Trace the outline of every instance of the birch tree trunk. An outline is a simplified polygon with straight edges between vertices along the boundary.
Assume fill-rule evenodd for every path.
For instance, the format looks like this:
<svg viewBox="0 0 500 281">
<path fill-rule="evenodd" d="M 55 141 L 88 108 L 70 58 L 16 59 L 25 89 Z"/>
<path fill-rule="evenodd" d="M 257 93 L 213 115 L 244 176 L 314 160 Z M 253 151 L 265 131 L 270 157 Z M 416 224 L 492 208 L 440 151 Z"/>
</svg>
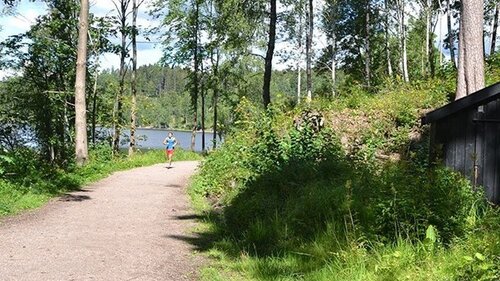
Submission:
<svg viewBox="0 0 500 281">
<path fill-rule="evenodd" d="M 389 43 L 389 11 L 388 0 L 384 0 L 385 18 L 385 49 L 386 53 L 387 67 L 388 75 L 391 79 L 393 76 L 393 72 L 391 60 L 391 55 Z"/>
<path fill-rule="evenodd" d="M 365 70 L 367 86 L 369 89 L 371 86 L 371 56 L 370 37 L 370 32 L 371 34 L 370 25 L 370 3 L 368 0 L 366 4 L 365 26 Z"/>
<path fill-rule="evenodd" d="M 331 66 L 331 70 L 332 90 L 332 97 L 335 97 L 336 95 L 335 87 L 336 81 L 336 40 L 336 36 L 334 32 L 332 32 L 332 49 Z"/>
<path fill-rule="evenodd" d="M 120 67 L 119 74 L 120 78 L 119 83 L 119 90 L 115 97 L 115 105 L 113 115 L 114 130 L 113 139 L 113 153 L 117 155 L 119 151 L 120 141 L 121 128 L 123 116 L 122 108 L 123 104 L 123 97 L 125 89 L 125 84 L 126 68 L 125 61 L 127 54 L 127 12 L 130 0 L 120 0 L 120 8 L 116 5 L 118 12 L 120 24 L 121 43 L 120 50 Z"/>
<path fill-rule="evenodd" d="M 460 24 L 458 74 L 457 83 L 456 99 L 462 98 L 483 88 L 485 84 L 484 77 L 483 27 L 483 22 L 484 18 L 483 11 L 483 0 L 462 0 Z"/>
<path fill-rule="evenodd" d="M 301 81 L 302 75 L 301 71 L 302 69 L 301 64 L 303 56 L 303 47 L 302 43 L 303 35 L 303 13 L 302 15 L 303 7 L 303 1 L 299 1 L 300 8 L 299 17 L 299 22 L 298 39 L 297 37 L 298 45 L 298 50 L 299 56 L 297 60 L 297 103 L 300 104 L 301 100 L 301 86 L 302 88 Z"/>
<path fill-rule="evenodd" d="M 131 85 L 131 108 L 130 141 L 129 149 L 128 153 L 129 157 L 133 155 L 136 147 L 136 137 L 135 139 L 137 112 L 137 58 L 137 43 L 136 39 L 137 35 L 137 17 L 138 11 L 137 0 L 133 0 L 132 9 L 132 62 Z"/>
<path fill-rule="evenodd" d="M 443 25 L 439 24 L 439 32 L 438 30 L 439 38 L 438 46 L 439 56 L 439 66 L 442 67 L 443 65 L 443 51 L 442 53 L 443 41 L 441 36 L 442 34 L 442 26 Z M 439 9 L 438 18 L 442 18 L 442 16 L 443 10 L 441 1 L 437 1 L 439 2 Z"/>
<path fill-rule="evenodd" d="M 500 6 L 500 2 L 496 4 L 495 9 L 494 17 L 492 27 L 493 25 L 492 31 L 491 42 L 490 55 L 492 55 L 495 53 L 496 45 L 497 33 L 498 25 L 498 21 Z"/>
<path fill-rule="evenodd" d="M 426 3 L 425 11 L 426 17 L 426 32 L 425 51 L 426 65 L 425 70 L 425 74 L 428 74 L 431 66 L 430 65 L 431 61 L 430 60 L 430 50 L 431 44 L 430 40 L 431 26 L 431 0 L 427 0 Z"/>
<path fill-rule="evenodd" d="M 447 21 L 448 37 L 448 41 L 450 48 L 450 58 L 452 62 L 454 67 L 457 68 L 455 51 L 454 46 L 454 42 L 455 42 L 453 34 L 451 19 L 451 1 L 455 1 L 453 0 L 447 0 Z"/>
<path fill-rule="evenodd" d="M 443 40 L 441 39 L 443 32 L 442 34 L 443 29 L 441 28 L 441 24 L 439 24 L 439 28 L 437 37 L 439 39 L 437 48 L 439 53 L 439 67 L 443 66 L 443 49 L 442 51 L 443 45 Z M 443 14 L 443 5 L 440 0 L 439 2 L 438 0 L 439 5 L 438 16 L 437 14 L 436 24 L 440 23 L 439 22 L 439 19 L 441 19 Z"/>
<path fill-rule="evenodd" d="M 96 125 L 97 119 L 96 121 L 97 107 L 97 92 L 98 72 L 98 67 L 99 63 L 97 63 L 97 64 L 94 76 L 94 81 L 92 97 L 92 122 L 91 126 L 92 134 L 92 144 L 96 144 Z"/>
<path fill-rule="evenodd" d="M 400 34 L 401 38 L 402 56 L 402 68 L 404 80 L 405 82 L 409 82 L 408 66 L 407 53 L 407 38 L 406 33 L 405 12 L 405 0 L 401 0 L 400 5 Z"/>
<path fill-rule="evenodd" d="M 313 0 L 309 0 L 308 4 L 307 15 L 306 14 L 308 29 L 306 40 L 306 66 L 307 86 L 307 101 L 309 104 L 312 100 L 312 42 L 314 26 Z"/>
<path fill-rule="evenodd" d="M 199 9 L 200 3 L 196 0 L 195 1 L 195 15 L 194 46 L 193 54 L 194 66 L 194 81 L 192 97 L 192 104 L 194 112 L 193 125 L 192 133 L 191 138 L 191 150 L 194 151 L 196 142 L 196 135 L 198 124 L 197 125 L 198 119 L 198 114 L 197 110 L 198 106 L 199 84 L 199 53 L 198 46 L 199 36 Z"/>
<path fill-rule="evenodd" d="M 270 86 L 272 74 L 272 62 L 274 54 L 276 33 L 277 13 L 277 7 L 276 0 L 270 0 L 270 18 L 268 39 L 267 50 L 265 60 L 265 71 L 264 75 L 263 96 L 263 100 L 264 106 L 266 109 L 271 102 L 270 91 Z"/>
<path fill-rule="evenodd" d="M 86 97 L 85 93 L 86 85 L 86 71 L 87 49 L 87 42 L 89 5 L 88 0 L 82 0 L 81 3 L 79 25 L 78 47 L 77 54 L 76 76 L 75 85 L 75 143 L 76 163 L 79 167 L 85 165 L 88 160 L 87 127 L 86 118 Z"/>
<path fill-rule="evenodd" d="M 202 139 L 202 152 L 204 153 L 206 149 L 205 144 L 205 98 L 207 91 L 206 86 L 203 86 L 203 88 L 201 91 L 201 121 Z"/>
<path fill-rule="evenodd" d="M 301 87 L 302 87 L 301 83 L 302 73 L 301 74 L 302 67 L 300 66 L 300 62 L 298 62 L 297 65 L 297 99 L 297 103 L 300 104 L 301 102 Z"/>
<path fill-rule="evenodd" d="M 213 118 L 213 149 L 215 150 L 217 147 L 217 141 L 216 137 L 217 133 L 217 129 L 218 109 L 218 105 L 219 87 L 218 82 L 219 84 L 219 78 L 218 74 L 219 68 L 219 62 L 220 56 L 219 49 L 217 49 L 216 52 L 216 58 L 215 65 L 212 61 L 212 63 L 214 66 L 214 75 L 215 81 L 214 85 L 213 102 L 214 113 Z"/>
</svg>

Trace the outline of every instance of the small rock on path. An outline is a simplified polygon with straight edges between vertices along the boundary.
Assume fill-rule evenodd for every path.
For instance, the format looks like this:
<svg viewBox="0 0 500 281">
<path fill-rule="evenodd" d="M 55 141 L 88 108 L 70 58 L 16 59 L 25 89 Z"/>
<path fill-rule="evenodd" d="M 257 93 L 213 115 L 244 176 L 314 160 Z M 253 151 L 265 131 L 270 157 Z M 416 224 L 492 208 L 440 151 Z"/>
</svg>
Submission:
<svg viewBox="0 0 500 281">
<path fill-rule="evenodd" d="M 109 177 L 78 191 L 53 200 L 41 209 L 0 220 L 0 280 L 7 280 L 195 280 L 197 272 L 204 259 L 194 253 L 195 247 L 187 242 L 196 237 L 189 231 L 196 225 L 185 190 L 188 179 L 194 172 L 199 162 L 173 162 L 173 168 L 169 169 L 163 164 L 115 173 Z"/>
</svg>

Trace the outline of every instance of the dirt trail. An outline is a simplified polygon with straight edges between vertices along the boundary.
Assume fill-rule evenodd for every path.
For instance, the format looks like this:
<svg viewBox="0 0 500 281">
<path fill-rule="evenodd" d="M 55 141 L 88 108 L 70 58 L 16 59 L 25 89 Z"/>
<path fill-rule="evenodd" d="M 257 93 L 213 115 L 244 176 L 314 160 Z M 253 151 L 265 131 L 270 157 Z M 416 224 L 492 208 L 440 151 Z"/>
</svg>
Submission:
<svg viewBox="0 0 500 281">
<path fill-rule="evenodd" d="M 197 270 L 204 260 L 193 252 L 194 247 L 187 242 L 193 235 L 189 232 L 195 225 L 185 189 L 188 178 L 193 174 L 197 166 L 198 162 L 175 162 L 173 168 L 167 170 L 163 164 L 116 173 L 105 179 L 86 187 L 82 191 L 74 192 L 52 201 L 41 209 L 20 215 L 0 220 L 0 280 L 195 280 Z"/>
</svg>

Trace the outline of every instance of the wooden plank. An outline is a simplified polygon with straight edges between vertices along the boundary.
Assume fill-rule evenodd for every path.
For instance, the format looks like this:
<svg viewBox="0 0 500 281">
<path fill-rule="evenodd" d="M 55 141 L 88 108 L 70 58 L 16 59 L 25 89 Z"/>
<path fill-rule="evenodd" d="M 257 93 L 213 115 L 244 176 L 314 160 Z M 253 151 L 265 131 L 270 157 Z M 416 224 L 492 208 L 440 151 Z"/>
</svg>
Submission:
<svg viewBox="0 0 500 281">
<path fill-rule="evenodd" d="M 454 170 L 458 170 L 457 163 L 457 144 L 459 140 L 458 141 L 457 134 L 457 123 L 455 119 L 453 118 L 449 118 L 449 125 L 451 130 L 450 131 L 449 138 L 448 142 L 450 143 L 450 150 L 452 154 L 451 160 L 452 162 L 452 167 Z"/>
<path fill-rule="evenodd" d="M 455 161 L 454 166 L 456 171 L 458 171 L 464 175 L 465 175 L 465 168 L 466 146 L 466 124 L 467 112 L 463 112 L 456 115 L 453 119 L 454 134 L 455 144 Z"/>
<path fill-rule="evenodd" d="M 495 179 L 494 184 L 491 188 L 489 200 L 497 205 L 499 202 L 499 197 L 498 199 L 499 194 L 500 182 L 500 174 L 499 170 L 500 166 L 500 138 L 499 134 L 500 130 L 500 124 L 496 123 L 494 125 L 494 131 L 490 133 L 495 135 L 496 140 L 495 151 L 495 167 L 494 165 Z M 495 109 L 493 114 L 494 118 L 500 118 L 500 113 L 499 111 L 500 107 L 500 101 L 496 99 L 495 104 Z"/>
<path fill-rule="evenodd" d="M 436 128 L 430 133 L 434 134 L 433 143 L 433 154 L 435 155 L 432 155 L 434 161 L 438 160 L 440 164 L 444 164 L 446 159 L 446 152 L 445 147 L 446 141 L 443 137 L 447 134 L 447 130 L 442 121 L 437 122 L 432 125 Z"/>
<path fill-rule="evenodd" d="M 486 196 L 490 199 L 493 197 L 493 189 L 496 184 L 496 168 L 497 170 L 496 152 L 497 136 L 496 131 L 497 125 L 494 123 L 485 123 L 484 140 L 485 144 L 484 146 L 484 150 L 483 185 L 485 189 Z M 489 116 L 493 115 L 496 108 L 496 102 L 486 104 L 485 109 L 485 116 Z"/>
<path fill-rule="evenodd" d="M 500 141 L 500 137 L 498 136 L 498 132 L 500 132 L 500 124 L 495 124 L 495 132 L 494 132 L 496 140 L 495 151 L 494 156 L 495 154 L 495 163 L 494 170 L 495 176 L 494 174 L 495 179 L 492 186 L 490 188 L 489 192 L 487 192 L 488 197 L 490 201 L 496 204 L 500 203 L 499 200 L 500 177 L 500 174 L 498 170 L 500 167 L 500 147 L 499 149 Z"/>
<path fill-rule="evenodd" d="M 441 119 L 447 117 L 464 109 L 478 106 L 478 105 L 487 103 L 493 100 L 498 99 L 498 94 L 500 94 L 500 82 L 492 85 L 465 97 L 450 103 L 444 106 L 429 113 L 423 117 L 421 121 L 423 125 L 428 124 Z"/>
<path fill-rule="evenodd" d="M 475 138 L 476 136 L 475 145 L 475 157 L 476 155 L 475 162 L 475 178 L 473 181 L 473 186 L 476 187 L 483 184 L 484 180 L 484 171 L 483 173 L 484 166 L 484 162 L 485 156 L 484 158 L 485 136 L 484 138 L 485 130 L 485 123 L 477 123 L 475 129 Z M 479 112 L 476 112 L 476 118 L 482 118 L 483 113 Z"/>
<path fill-rule="evenodd" d="M 475 137 L 476 130 L 475 128 L 476 124 L 472 120 L 474 119 L 476 110 L 474 109 L 470 109 L 464 114 L 465 120 L 464 119 L 465 129 L 465 144 L 464 175 L 472 182 L 474 182 L 474 175 L 475 157 L 476 159 L 475 150 L 475 145 L 476 135 Z"/>
<path fill-rule="evenodd" d="M 439 128 L 439 123 L 433 123 L 435 124 L 431 124 L 430 128 L 429 147 L 429 157 L 428 159 L 430 163 L 432 163 L 436 162 L 437 158 L 440 153 L 438 150 L 439 149 L 438 147 L 440 142 L 438 138 L 438 134 L 436 132 Z"/>
<path fill-rule="evenodd" d="M 443 144 L 443 155 L 444 161 L 446 166 L 454 169 L 455 155 L 455 147 L 453 123 L 450 118 L 445 118 L 447 119 L 442 120 L 442 126 L 443 132 L 442 130 Z"/>
<path fill-rule="evenodd" d="M 491 123 L 500 123 L 500 119 L 473 119 L 474 122 L 478 122 L 478 123 L 482 122 Z"/>
</svg>

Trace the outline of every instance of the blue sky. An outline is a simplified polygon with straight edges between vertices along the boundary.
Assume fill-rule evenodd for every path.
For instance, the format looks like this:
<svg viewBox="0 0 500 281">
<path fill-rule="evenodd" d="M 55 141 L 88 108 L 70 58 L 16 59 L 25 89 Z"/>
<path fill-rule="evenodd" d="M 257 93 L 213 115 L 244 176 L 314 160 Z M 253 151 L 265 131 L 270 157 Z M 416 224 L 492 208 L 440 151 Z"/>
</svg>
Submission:
<svg viewBox="0 0 500 281">
<path fill-rule="evenodd" d="M 9 36 L 21 33 L 26 32 L 35 21 L 37 17 L 46 13 L 47 8 L 45 4 L 38 2 L 21 1 L 17 6 L 12 14 L 0 15 L 0 42 Z M 146 43 L 138 43 L 138 65 L 152 64 L 158 62 L 162 55 L 161 47 L 156 44 Z M 116 13 L 112 0 L 90 0 L 90 11 L 98 16 L 111 15 Z M 140 28 L 147 28 L 153 26 L 158 23 L 153 21 L 146 13 L 148 1 L 146 0 L 141 9 L 138 18 L 138 24 Z M 106 54 L 101 57 L 100 65 L 104 68 L 119 68 L 119 56 L 112 54 Z M 9 70 L 0 70 L 0 80 L 10 73 Z M 145 38 L 138 38 L 138 42 L 145 42 Z M 0 12 L 4 7 L 0 3 Z M 114 39 L 117 43 L 119 39 Z M 151 40 L 156 41 L 153 37 Z"/>
<path fill-rule="evenodd" d="M 38 2 L 22 1 L 16 8 L 14 13 L 10 15 L 0 15 L 0 42 L 9 36 L 21 33 L 27 31 L 34 22 L 37 17 L 45 13 L 47 8 L 45 4 Z M 138 43 L 138 65 L 151 64 L 158 62 L 162 55 L 161 47 L 157 44 L 147 43 Z M 98 16 L 111 15 L 116 14 L 113 0 L 90 0 L 91 12 Z M 147 15 L 148 5 L 152 0 L 146 0 L 141 8 L 138 18 L 138 24 L 140 28 L 147 28 L 158 25 L 158 21 L 152 19 Z M 112 54 L 106 54 L 101 57 L 100 63 L 102 68 L 119 68 L 119 56 Z M 439 39 L 443 38 L 446 32 L 446 23 L 444 15 L 440 19 L 435 30 L 437 34 L 436 47 Z M 326 46 L 326 41 L 322 33 L 315 31 L 317 38 L 315 41 L 317 50 Z M 277 51 L 287 49 L 289 50 L 295 48 L 288 43 L 282 42 L 277 44 Z M 290 66 L 285 63 L 280 63 L 278 58 L 275 59 L 275 68 L 280 69 Z M 10 71 L 0 69 L 0 80 L 8 74 Z M 316 9 L 320 9 L 323 0 L 315 0 Z M 489 49 L 489 45 L 490 39 L 487 37 L 486 42 L 487 52 Z M 138 42 L 145 42 L 145 38 L 139 38 Z M 4 7 L 0 3 L 0 12 Z M 155 38 L 151 38 L 152 41 L 159 41 Z M 119 39 L 114 39 L 117 43 Z M 448 56 L 447 51 L 444 56 Z"/>
</svg>

